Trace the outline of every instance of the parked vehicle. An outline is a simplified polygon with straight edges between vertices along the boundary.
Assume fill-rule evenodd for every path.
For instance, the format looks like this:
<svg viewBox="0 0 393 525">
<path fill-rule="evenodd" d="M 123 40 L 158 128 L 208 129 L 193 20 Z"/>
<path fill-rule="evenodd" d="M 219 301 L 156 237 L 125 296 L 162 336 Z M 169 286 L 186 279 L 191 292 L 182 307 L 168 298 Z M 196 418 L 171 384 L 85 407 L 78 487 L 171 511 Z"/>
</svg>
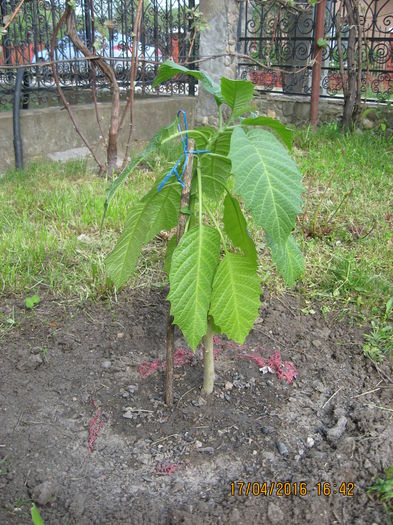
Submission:
<svg viewBox="0 0 393 525">
<path fill-rule="evenodd" d="M 112 38 L 108 39 L 96 30 L 94 45 L 96 52 L 103 57 L 110 59 L 111 66 L 119 73 L 129 69 L 130 60 L 132 55 L 132 38 L 119 33 L 113 33 Z M 84 74 L 88 74 L 88 67 L 83 55 L 74 45 L 67 35 L 57 41 L 55 49 L 55 59 L 60 62 L 57 69 L 60 75 Z M 161 50 L 149 45 L 143 47 L 141 42 L 139 42 L 139 58 L 146 61 L 157 62 L 162 62 L 163 58 Z M 32 63 L 37 63 L 50 61 L 50 53 L 48 49 L 41 49 L 37 54 L 33 56 Z M 154 77 L 154 65 L 146 63 L 144 71 L 144 81 L 152 81 Z M 137 80 L 142 76 L 143 63 L 141 63 L 138 71 Z M 85 34 L 78 34 L 82 41 L 86 42 Z"/>
</svg>

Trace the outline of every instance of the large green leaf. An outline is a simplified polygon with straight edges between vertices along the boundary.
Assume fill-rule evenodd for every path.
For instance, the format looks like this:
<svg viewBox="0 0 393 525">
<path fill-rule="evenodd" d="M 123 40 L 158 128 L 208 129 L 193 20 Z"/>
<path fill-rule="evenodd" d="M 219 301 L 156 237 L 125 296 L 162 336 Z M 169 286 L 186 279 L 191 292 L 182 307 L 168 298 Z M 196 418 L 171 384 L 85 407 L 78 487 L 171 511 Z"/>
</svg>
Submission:
<svg viewBox="0 0 393 525">
<path fill-rule="evenodd" d="M 104 204 L 104 211 L 101 223 L 101 229 L 103 224 L 110 202 L 119 189 L 139 165 L 150 156 L 153 152 L 162 147 L 161 144 L 163 140 L 172 136 L 176 135 L 178 118 L 176 117 L 168 126 L 161 129 L 154 135 L 146 147 L 135 159 L 130 162 L 120 174 L 111 184 L 106 191 L 106 200 Z"/>
<path fill-rule="evenodd" d="M 247 224 L 239 204 L 237 200 L 228 193 L 227 194 L 224 201 L 224 229 L 234 246 L 241 248 L 245 255 L 251 259 L 256 264 L 257 256 L 255 245 L 247 230 Z"/>
<path fill-rule="evenodd" d="M 285 243 L 277 243 L 268 237 L 267 238 L 269 247 L 271 248 L 272 253 L 272 257 L 277 266 L 278 271 L 282 276 L 288 286 L 293 286 L 293 285 L 298 277 L 304 273 L 304 263 L 302 254 L 292 235 L 290 235 Z"/>
<path fill-rule="evenodd" d="M 195 350 L 207 330 L 207 316 L 210 303 L 212 282 L 218 264 L 220 247 L 220 237 L 216 229 L 202 225 L 193 228 L 183 235 L 174 251 L 169 275 L 170 291 L 168 298 L 171 304 L 171 314 L 174 318 L 174 323 L 178 325 L 190 347 Z"/>
<path fill-rule="evenodd" d="M 256 108 L 248 104 L 253 100 L 254 90 L 254 86 L 250 81 L 244 80 L 233 80 L 223 77 L 221 80 L 221 89 L 222 95 L 225 101 L 232 110 L 231 118 L 233 119 L 238 117 L 247 112 L 254 110 Z"/>
<path fill-rule="evenodd" d="M 212 294 L 210 312 L 215 322 L 228 337 L 238 343 L 242 344 L 250 331 L 257 317 L 260 304 L 260 281 L 258 277 L 255 264 L 250 261 L 250 259 L 239 254 L 227 253 L 221 262 L 214 277 Z"/>
<path fill-rule="evenodd" d="M 215 128 L 208 126 L 198 127 L 196 130 L 189 130 L 188 135 L 189 139 L 195 139 L 195 149 L 203 150 L 207 149 L 208 144 L 212 139 L 216 132 Z"/>
<path fill-rule="evenodd" d="M 246 118 L 241 121 L 241 125 L 246 126 L 258 126 L 267 127 L 273 130 L 279 137 L 289 150 L 292 150 L 293 135 L 291 130 L 284 125 L 279 120 L 264 116 L 260 116 L 253 118 Z"/>
<path fill-rule="evenodd" d="M 267 235 L 277 243 L 284 244 L 295 224 L 296 216 L 301 211 L 302 195 L 304 189 L 301 183 L 301 175 L 285 148 L 277 138 L 266 130 L 258 129 L 245 130 L 239 127 L 233 130 L 229 156 L 232 161 L 232 171 L 235 177 L 235 189 L 244 199 L 245 204 L 250 210 L 256 223 L 264 229 Z"/>
<path fill-rule="evenodd" d="M 167 185 L 159 193 L 156 186 L 137 204 L 131 209 L 127 218 L 124 230 L 119 239 L 114 249 L 106 259 L 107 270 L 109 275 L 118 289 L 121 286 L 130 278 L 134 271 L 141 250 L 144 243 L 148 242 L 158 233 L 162 230 L 169 230 L 177 224 L 180 202 L 180 185 L 176 185 L 171 186 Z"/>
<path fill-rule="evenodd" d="M 31 512 L 31 514 L 33 525 L 44 525 L 44 522 L 39 511 L 34 503 L 32 503 Z"/>
<path fill-rule="evenodd" d="M 225 189 L 225 186 L 231 174 L 231 162 L 229 158 L 226 158 L 230 149 L 232 130 L 227 129 L 221 133 L 217 134 L 217 136 L 212 142 L 209 147 L 210 152 L 216 154 L 221 155 L 221 157 L 210 156 L 209 154 L 205 154 L 200 157 L 200 162 L 202 178 L 202 187 L 205 194 L 214 199 L 218 199 L 223 193 Z"/>
<path fill-rule="evenodd" d="M 178 74 L 187 74 L 199 80 L 206 91 L 213 95 L 219 107 L 224 101 L 221 92 L 220 86 L 213 81 L 207 74 L 202 71 L 191 70 L 170 60 L 167 60 L 160 66 L 156 77 L 152 86 L 154 88 L 160 84 L 169 80 Z"/>
</svg>

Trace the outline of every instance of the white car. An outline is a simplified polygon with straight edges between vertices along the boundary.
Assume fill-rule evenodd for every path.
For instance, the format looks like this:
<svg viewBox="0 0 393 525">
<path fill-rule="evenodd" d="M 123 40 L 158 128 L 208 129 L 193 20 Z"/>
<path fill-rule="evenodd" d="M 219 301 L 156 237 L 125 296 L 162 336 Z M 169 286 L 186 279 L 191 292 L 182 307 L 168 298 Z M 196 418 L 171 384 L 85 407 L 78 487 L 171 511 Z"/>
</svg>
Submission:
<svg viewBox="0 0 393 525">
<path fill-rule="evenodd" d="M 94 46 L 98 54 L 104 57 L 120 60 L 110 60 L 111 66 L 118 72 L 124 71 L 129 69 L 129 65 L 132 55 L 132 38 L 119 33 L 114 33 L 110 41 L 96 30 Z M 61 75 L 82 74 L 88 74 L 88 67 L 83 55 L 73 44 L 67 35 L 58 40 L 55 50 L 55 60 L 59 62 L 57 70 Z M 162 51 L 154 47 L 147 45 L 143 48 L 142 43 L 139 41 L 139 58 L 148 61 L 157 62 L 163 62 Z M 33 58 L 32 63 L 46 62 L 50 61 L 50 52 L 46 49 L 42 49 Z M 145 63 L 144 80 L 149 82 L 153 80 L 155 71 L 154 64 Z M 143 64 L 140 63 L 137 76 L 137 80 L 142 78 Z M 85 41 L 85 34 L 78 34 L 82 41 Z"/>
</svg>

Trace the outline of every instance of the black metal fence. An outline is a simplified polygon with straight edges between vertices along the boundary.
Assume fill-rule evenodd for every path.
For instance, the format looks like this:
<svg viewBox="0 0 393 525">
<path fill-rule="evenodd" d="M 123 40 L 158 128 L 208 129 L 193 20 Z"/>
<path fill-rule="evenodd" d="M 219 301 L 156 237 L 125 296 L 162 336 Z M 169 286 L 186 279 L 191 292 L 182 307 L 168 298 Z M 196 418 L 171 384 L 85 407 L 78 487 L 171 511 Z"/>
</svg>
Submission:
<svg viewBox="0 0 393 525">
<path fill-rule="evenodd" d="M 240 4 L 241 12 L 239 24 L 239 44 L 240 52 L 260 62 L 263 67 L 250 60 L 242 59 L 239 66 L 241 78 L 249 78 L 257 85 L 259 90 L 300 95 L 310 95 L 311 91 L 312 61 L 314 53 L 315 9 L 303 0 L 295 0 L 290 7 L 284 7 L 285 4 L 274 0 L 249 0 Z M 387 101 L 393 98 L 393 0 L 360 0 L 361 23 L 363 35 L 362 83 L 364 96 L 369 100 Z M 337 14 L 341 8 L 341 0 L 328 0 L 325 17 L 325 42 L 326 46 L 323 50 L 321 88 L 320 95 L 326 97 L 343 97 L 342 77 L 339 73 L 339 58 L 336 25 Z M 344 26 L 341 31 L 344 60 L 348 43 L 349 25 Z"/>
<path fill-rule="evenodd" d="M 32 104 L 57 103 L 57 96 L 50 61 L 50 45 L 54 29 L 65 9 L 66 0 L 25 0 L 20 12 L 1 39 L 0 54 L 0 105 L 7 109 L 11 103 L 14 89 L 17 66 L 26 65 L 24 87 L 26 101 L 28 95 Z M 194 38 L 194 23 L 193 10 L 198 9 L 194 0 L 144 0 L 143 4 L 140 40 L 138 44 L 140 61 L 136 81 L 136 92 L 143 94 L 158 93 L 150 87 L 160 63 L 171 57 L 174 61 L 184 62 L 188 57 L 191 61 L 197 52 L 198 38 Z M 130 83 L 130 68 L 133 44 L 133 30 L 138 0 L 75 0 L 75 23 L 79 37 L 91 50 L 105 58 L 114 68 L 122 93 L 126 94 Z M 97 97 L 103 99 L 109 96 L 109 85 L 103 74 L 73 46 L 63 24 L 57 36 L 55 48 L 55 66 L 61 87 L 67 91 L 70 100 L 89 100 L 89 94 L 83 88 L 91 87 L 93 76 L 97 91 Z M 191 80 L 178 78 L 161 89 L 160 93 L 194 94 L 195 86 Z M 1 19 L 4 25 L 18 5 L 20 0 L 0 0 Z"/>
</svg>

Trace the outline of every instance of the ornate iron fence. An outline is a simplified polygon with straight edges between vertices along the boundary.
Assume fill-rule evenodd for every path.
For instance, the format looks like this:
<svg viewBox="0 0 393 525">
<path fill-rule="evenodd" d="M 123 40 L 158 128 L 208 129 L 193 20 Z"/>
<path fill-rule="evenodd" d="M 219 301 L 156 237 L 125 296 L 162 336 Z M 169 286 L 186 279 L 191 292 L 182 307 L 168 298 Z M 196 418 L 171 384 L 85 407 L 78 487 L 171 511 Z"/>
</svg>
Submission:
<svg viewBox="0 0 393 525">
<path fill-rule="evenodd" d="M 312 61 L 314 54 L 315 9 L 303 0 L 285 3 L 277 0 L 250 0 L 241 3 L 241 11 L 238 40 L 239 51 L 252 59 L 242 59 L 239 65 L 241 78 L 250 78 L 261 91 L 281 92 L 286 94 L 309 95 L 311 91 Z M 386 101 L 393 98 L 393 0 L 360 0 L 361 25 L 363 34 L 362 69 L 363 94 L 369 100 Z M 342 97 L 342 78 L 339 72 L 339 58 L 336 25 L 336 17 L 342 7 L 342 0 L 328 0 L 326 10 L 324 31 L 326 35 L 322 61 L 321 96 L 330 97 Z M 342 48 L 345 61 L 349 29 L 348 25 L 342 28 Z"/>
<path fill-rule="evenodd" d="M 54 104 L 58 102 L 50 61 L 50 49 L 52 34 L 65 8 L 66 0 L 25 0 L 19 13 L 1 40 L 0 53 L 0 107 L 6 108 L 11 104 L 15 81 L 17 66 L 26 65 L 24 86 L 25 100 L 30 96 L 32 105 L 45 103 Z M 157 94 L 158 90 L 152 90 L 151 85 L 160 63 L 170 57 L 175 61 L 184 62 L 188 57 L 192 60 L 197 52 L 198 39 L 193 39 L 194 32 L 192 10 L 198 8 L 193 0 L 144 0 L 143 5 L 139 51 L 140 59 L 136 82 L 136 92 L 143 94 Z M 122 92 L 125 96 L 130 83 L 130 70 L 133 42 L 132 35 L 138 0 L 75 0 L 75 21 L 79 37 L 91 50 L 104 57 L 113 67 Z M 99 69 L 93 66 L 73 45 L 62 26 L 57 36 L 55 51 L 55 66 L 61 87 L 67 91 L 70 100 L 89 100 L 90 95 L 83 88 L 91 87 L 93 77 L 97 90 L 97 97 L 103 100 L 110 95 L 108 82 Z M 160 89 L 159 93 L 195 94 L 195 81 L 179 77 Z M 18 5 L 19 0 L 0 0 L 1 18 L 4 24 Z"/>
</svg>

